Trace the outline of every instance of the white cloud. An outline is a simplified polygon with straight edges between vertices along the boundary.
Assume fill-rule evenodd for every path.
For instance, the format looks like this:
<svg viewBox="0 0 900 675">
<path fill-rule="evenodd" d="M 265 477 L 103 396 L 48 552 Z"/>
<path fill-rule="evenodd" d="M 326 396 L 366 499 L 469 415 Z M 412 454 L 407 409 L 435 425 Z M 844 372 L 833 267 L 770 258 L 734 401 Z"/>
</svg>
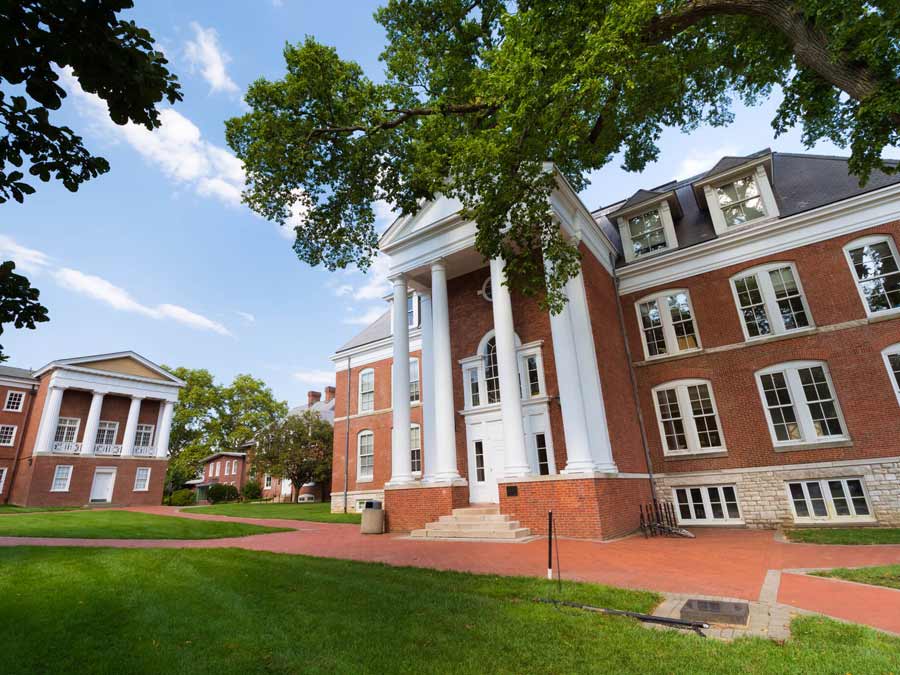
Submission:
<svg viewBox="0 0 900 675">
<path fill-rule="evenodd" d="M 171 108 L 160 109 L 161 126 L 153 131 L 131 123 L 117 125 L 110 120 L 106 103 L 97 96 L 82 90 L 70 67 L 59 71 L 61 84 L 73 98 L 80 113 L 88 119 L 96 131 L 108 138 L 125 141 L 147 161 L 158 168 L 173 182 L 191 187 L 198 195 L 214 198 L 229 206 L 240 206 L 241 192 L 245 183 L 245 175 L 241 162 L 227 150 L 204 139 L 199 128 L 188 118 Z"/>
<path fill-rule="evenodd" d="M 691 177 L 706 171 L 713 167 L 722 157 L 740 155 L 739 149 L 733 145 L 725 145 L 709 150 L 704 150 L 692 149 L 681 161 L 678 166 L 676 175 L 680 179 Z"/>
<path fill-rule="evenodd" d="M 292 373 L 293 378 L 305 384 L 312 386 L 333 386 L 335 382 L 335 372 L 332 370 L 314 370 L 299 370 Z"/>
<path fill-rule="evenodd" d="M 371 300 L 382 299 L 390 290 L 390 286 L 388 281 L 389 265 L 387 256 L 377 256 L 370 267 L 363 275 L 363 282 L 355 286 L 351 296 L 356 300 Z"/>
<path fill-rule="evenodd" d="M 344 319 L 343 323 L 351 325 L 356 325 L 367 326 L 371 324 L 383 314 L 387 311 L 387 307 L 370 307 L 361 314 L 354 313 Z"/>
<path fill-rule="evenodd" d="M 195 22 L 191 22 L 191 27 L 194 32 L 194 39 L 187 42 L 185 46 L 185 54 L 192 70 L 199 70 L 203 77 L 210 86 L 212 92 L 220 92 L 235 94 L 239 92 L 239 88 L 227 73 L 226 65 L 232 60 L 228 54 L 224 52 L 219 44 L 217 32 L 212 28 L 204 28 Z"/>
<path fill-rule="evenodd" d="M 250 323 L 256 323 L 256 317 L 252 313 L 236 310 L 235 313 L 247 322 Z"/>
<path fill-rule="evenodd" d="M 44 267 L 50 263 L 50 258 L 44 252 L 34 249 L 28 248 L 19 244 L 9 236 L 4 235 L 0 235 L 0 257 L 4 260 L 13 260 L 16 264 L 18 271 L 29 273 L 33 273 Z"/>
</svg>

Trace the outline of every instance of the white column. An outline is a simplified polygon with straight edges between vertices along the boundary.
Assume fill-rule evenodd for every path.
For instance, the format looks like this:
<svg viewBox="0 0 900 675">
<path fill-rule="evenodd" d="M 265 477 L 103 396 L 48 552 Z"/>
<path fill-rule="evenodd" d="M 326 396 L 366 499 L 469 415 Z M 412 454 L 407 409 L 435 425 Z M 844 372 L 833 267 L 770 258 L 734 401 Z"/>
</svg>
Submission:
<svg viewBox="0 0 900 675">
<path fill-rule="evenodd" d="M 460 480 L 457 465 L 455 425 L 455 410 L 453 397 L 452 362 L 446 268 L 443 260 L 432 262 L 431 269 L 432 293 L 431 299 L 433 355 L 433 379 L 432 394 L 434 401 L 434 437 L 435 451 L 432 456 L 435 461 L 434 469 L 429 471 L 431 481 Z"/>
<path fill-rule="evenodd" d="M 133 454 L 134 447 L 139 415 L 142 401 L 142 397 L 132 396 L 125 428 L 123 441 L 122 456 L 129 456 Z"/>
<path fill-rule="evenodd" d="M 156 456 L 160 458 L 167 458 L 169 449 L 169 438 L 173 416 L 174 402 L 170 401 L 166 401 L 161 404 L 163 406 L 157 431 Z"/>
<path fill-rule="evenodd" d="M 420 310 L 422 345 L 421 365 L 420 370 L 421 393 L 423 412 L 423 481 L 432 480 L 436 466 L 435 403 L 434 392 L 434 337 L 431 296 L 427 294 L 420 294 Z"/>
<path fill-rule="evenodd" d="M 37 439 L 35 445 L 35 452 L 50 452 L 52 448 L 52 444 L 55 436 L 64 389 L 59 387 L 50 386 L 46 395 L 41 417 Z"/>
<path fill-rule="evenodd" d="M 409 331 L 407 311 L 408 292 L 406 279 L 401 275 L 392 279 L 393 288 L 392 337 L 393 342 L 392 393 L 393 426 L 392 439 L 392 473 L 390 483 L 397 485 L 412 482 L 410 446 L 410 412 Z"/>
<path fill-rule="evenodd" d="M 92 398 L 87 418 L 84 425 L 81 455 L 93 455 L 101 414 L 102 406 L 105 394 L 102 392 L 94 392 Z"/>
<path fill-rule="evenodd" d="M 511 300 L 508 287 L 504 284 L 505 278 L 505 263 L 502 259 L 496 258 L 490 261 L 493 317 L 496 345 L 502 420 L 505 463 L 504 474 L 508 477 L 527 475 L 531 472 L 526 451 L 520 387 Z"/>
</svg>

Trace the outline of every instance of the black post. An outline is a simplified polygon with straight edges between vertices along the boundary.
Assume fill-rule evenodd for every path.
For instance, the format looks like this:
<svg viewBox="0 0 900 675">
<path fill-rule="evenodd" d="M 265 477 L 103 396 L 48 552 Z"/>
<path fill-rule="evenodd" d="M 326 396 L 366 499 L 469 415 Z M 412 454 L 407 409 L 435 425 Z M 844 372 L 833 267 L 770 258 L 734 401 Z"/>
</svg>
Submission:
<svg viewBox="0 0 900 675">
<path fill-rule="evenodd" d="M 553 549 L 553 516 L 552 511 L 548 511 L 548 559 L 547 576 L 548 580 L 552 580 L 553 576 L 553 557 L 552 553 Z"/>
</svg>

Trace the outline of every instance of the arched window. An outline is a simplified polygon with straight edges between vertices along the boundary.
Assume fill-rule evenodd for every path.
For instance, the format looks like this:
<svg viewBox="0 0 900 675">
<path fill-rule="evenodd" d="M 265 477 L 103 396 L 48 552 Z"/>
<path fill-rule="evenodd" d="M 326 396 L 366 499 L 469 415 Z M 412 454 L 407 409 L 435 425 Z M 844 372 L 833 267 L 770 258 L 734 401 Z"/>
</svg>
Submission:
<svg viewBox="0 0 900 675">
<path fill-rule="evenodd" d="M 497 362 L 496 339 L 492 336 L 487 342 L 484 349 L 485 380 L 487 399 L 488 404 L 496 403 L 500 402 L 499 375 Z"/>
<path fill-rule="evenodd" d="M 372 480 L 374 472 L 374 433 L 368 430 L 363 430 L 358 435 L 358 451 L 357 474 L 357 481 L 363 481 Z"/>
</svg>

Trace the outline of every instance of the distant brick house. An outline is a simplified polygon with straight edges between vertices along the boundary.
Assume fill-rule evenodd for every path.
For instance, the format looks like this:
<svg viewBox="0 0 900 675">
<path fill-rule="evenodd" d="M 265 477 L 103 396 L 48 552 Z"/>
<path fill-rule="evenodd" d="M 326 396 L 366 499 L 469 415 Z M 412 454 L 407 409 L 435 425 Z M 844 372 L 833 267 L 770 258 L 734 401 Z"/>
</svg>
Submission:
<svg viewBox="0 0 900 675">
<path fill-rule="evenodd" d="M 550 508 L 562 535 L 609 539 L 637 528 L 640 504 L 655 496 L 672 502 L 684 525 L 771 527 L 801 525 L 900 525 L 900 176 L 875 172 L 864 187 L 848 171 L 847 159 L 766 151 L 724 159 L 704 174 L 644 190 L 590 212 L 559 172 L 547 208 L 565 236 L 579 245 L 582 269 L 564 288 L 568 303 L 556 316 L 506 287 L 503 260 L 485 261 L 475 249 L 476 226 L 460 216 L 460 203 L 441 197 L 398 219 L 380 239 L 393 287 L 389 311 L 333 355 L 337 383 L 332 509 L 357 508 L 370 498 L 383 499 L 390 530 L 440 535 L 420 529 L 462 507 L 484 505 L 535 533 L 543 532 Z"/>
<path fill-rule="evenodd" d="M 263 499 L 278 501 L 297 501 L 291 481 L 267 474 L 255 477 L 252 467 L 255 442 L 251 441 L 244 444 L 240 452 L 215 452 L 202 460 L 201 475 L 198 479 L 189 481 L 189 485 L 197 490 L 197 501 L 206 501 L 209 486 L 215 483 L 233 484 L 240 492 L 247 481 L 254 479 L 259 481 Z M 333 424 L 335 387 L 325 387 L 324 398 L 319 391 L 309 391 L 307 405 L 294 407 L 289 411 L 288 415 L 298 415 L 308 410 L 314 411 L 323 419 Z M 329 486 L 311 483 L 300 488 L 299 496 L 311 495 L 316 502 L 330 497 Z"/>
<path fill-rule="evenodd" d="M 0 502 L 24 506 L 78 506 L 90 504 L 149 505 L 160 504 L 168 459 L 168 443 L 174 405 L 183 382 L 137 353 L 129 351 L 54 361 L 35 371 L 0 365 Z"/>
</svg>

